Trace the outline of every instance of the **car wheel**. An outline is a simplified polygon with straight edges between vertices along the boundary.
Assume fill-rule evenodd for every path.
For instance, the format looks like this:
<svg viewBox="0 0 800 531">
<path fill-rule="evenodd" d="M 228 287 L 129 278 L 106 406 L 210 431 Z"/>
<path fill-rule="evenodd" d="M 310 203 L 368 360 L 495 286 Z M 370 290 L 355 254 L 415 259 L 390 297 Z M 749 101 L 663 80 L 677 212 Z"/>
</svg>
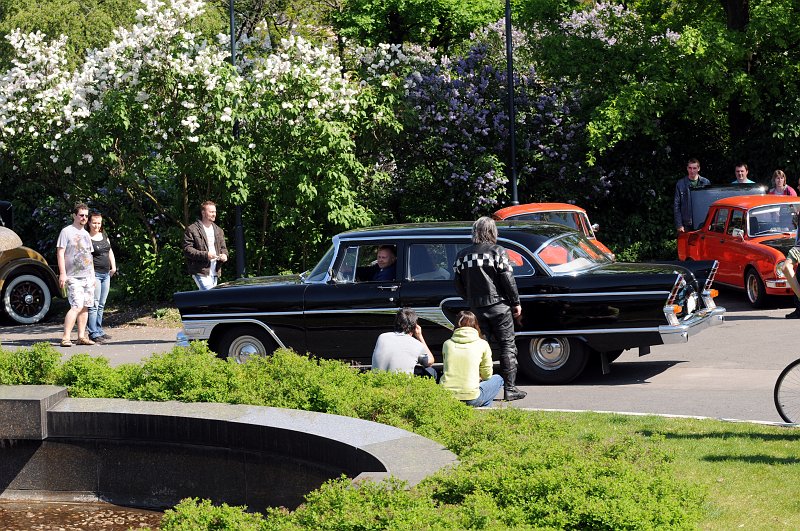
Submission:
<svg viewBox="0 0 800 531">
<path fill-rule="evenodd" d="M 539 383 L 552 384 L 568 383 L 582 373 L 587 363 L 588 357 L 588 349 L 580 340 L 563 337 L 537 337 L 535 338 L 528 338 L 518 341 L 518 356 L 521 368 L 527 377 Z"/>
<path fill-rule="evenodd" d="M 224 332 L 217 343 L 217 348 L 214 349 L 221 358 L 230 358 L 239 363 L 244 363 L 252 356 L 264 356 L 273 352 L 278 346 L 268 332 L 260 328 L 253 326 L 238 326 L 230 329 Z"/>
<path fill-rule="evenodd" d="M 6 282 L 3 294 L 3 301 L 6 314 L 13 320 L 21 324 L 33 324 L 39 322 L 49 311 L 51 303 L 51 293 L 45 281 L 41 278 L 32 274 L 24 274 L 15 277 Z"/>
<path fill-rule="evenodd" d="M 747 271 L 745 278 L 745 289 L 748 300 L 753 307 L 760 308 L 764 306 L 766 298 L 766 292 L 764 283 L 757 272 L 752 268 Z"/>
</svg>

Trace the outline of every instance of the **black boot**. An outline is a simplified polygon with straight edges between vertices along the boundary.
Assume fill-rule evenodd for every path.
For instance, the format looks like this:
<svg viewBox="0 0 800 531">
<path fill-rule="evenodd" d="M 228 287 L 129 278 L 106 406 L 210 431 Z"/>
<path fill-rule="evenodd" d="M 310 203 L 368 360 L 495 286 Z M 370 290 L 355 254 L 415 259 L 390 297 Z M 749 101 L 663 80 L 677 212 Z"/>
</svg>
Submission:
<svg viewBox="0 0 800 531">
<path fill-rule="evenodd" d="M 797 297 L 793 297 L 795 305 L 795 309 L 794 311 L 790 313 L 785 315 L 785 318 L 790 319 L 800 319 L 800 301 Z"/>
<path fill-rule="evenodd" d="M 504 400 L 508 401 L 512 401 L 522 399 L 527 396 L 527 392 L 520 389 L 515 386 L 509 387 L 504 387 Z"/>
<path fill-rule="evenodd" d="M 517 370 L 514 368 L 503 374 L 504 382 L 504 400 L 511 401 L 523 399 L 528 393 L 516 387 L 515 382 Z"/>
</svg>

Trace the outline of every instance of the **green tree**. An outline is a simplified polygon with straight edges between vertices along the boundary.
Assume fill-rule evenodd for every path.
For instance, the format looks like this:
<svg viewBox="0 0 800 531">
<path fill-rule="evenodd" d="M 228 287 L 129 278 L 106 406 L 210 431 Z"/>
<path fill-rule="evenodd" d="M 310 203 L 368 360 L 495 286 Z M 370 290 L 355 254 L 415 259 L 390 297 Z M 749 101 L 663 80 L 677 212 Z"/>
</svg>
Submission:
<svg viewBox="0 0 800 531">
<path fill-rule="evenodd" d="M 503 17 L 503 4 L 501 0 L 413 0 L 409 1 L 393 0 L 344 0 L 340 10 L 331 13 L 333 26 L 340 35 L 370 46 L 380 43 L 400 43 L 411 42 L 440 48 L 444 53 L 452 46 L 468 38 L 471 32 Z"/>
</svg>

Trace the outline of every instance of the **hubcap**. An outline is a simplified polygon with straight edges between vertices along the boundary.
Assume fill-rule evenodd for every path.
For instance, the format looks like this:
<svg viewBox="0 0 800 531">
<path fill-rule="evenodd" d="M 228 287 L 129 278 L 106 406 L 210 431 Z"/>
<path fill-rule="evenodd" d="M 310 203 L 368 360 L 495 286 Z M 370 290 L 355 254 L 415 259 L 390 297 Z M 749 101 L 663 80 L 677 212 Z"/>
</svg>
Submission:
<svg viewBox="0 0 800 531">
<path fill-rule="evenodd" d="M 24 318 L 30 318 L 37 315 L 41 311 L 45 304 L 44 300 L 45 296 L 40 287 L 33 283 L 24 281 L 17 285 L 10 294 L 9 302 L 11 310 L 17 315 Z"/>
<path fill-rule="evenodd" d="M 234 340 L 229 350 L 229 357 L 233 358 L 238 363 L 244 363 L 252 356 L 264 356 L 266 352 L 264 345 L 259 339 L 249 335 L 244 335 Z"/>
<path fill-rule="evenodd" d="M 568 359 L 570 354 L 569 343 L 566 338 L 537 338 L 530 341 L 529 354 L 533 362 L 538 366 L 546 370 L 556 370 L 564 366 Z"/>
<path fill-rule="evenodd" d="M 755 302 L 758 298 L 759 294 L 758 283 L 756 278 L 751 274 L 748 278 L 748 293 L 750 297 L 750 302 Z"/>
</svg>

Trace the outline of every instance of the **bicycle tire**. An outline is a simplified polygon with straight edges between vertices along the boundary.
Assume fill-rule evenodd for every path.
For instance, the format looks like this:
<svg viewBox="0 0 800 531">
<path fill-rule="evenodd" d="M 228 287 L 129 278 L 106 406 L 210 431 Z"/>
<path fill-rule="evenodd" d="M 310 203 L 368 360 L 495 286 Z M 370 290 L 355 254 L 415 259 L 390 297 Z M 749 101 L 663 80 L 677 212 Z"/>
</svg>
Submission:
<svg viewBox="0 0 800 531">
<path fill-rule="evenodd" d="M 775 384 L 774 391 L 774 403 L 779 414 L 785 422 L 793 424 L 800 422 L 800 359 L 797 359 L 784 368 L 780 374 Z"/>
</svg>

